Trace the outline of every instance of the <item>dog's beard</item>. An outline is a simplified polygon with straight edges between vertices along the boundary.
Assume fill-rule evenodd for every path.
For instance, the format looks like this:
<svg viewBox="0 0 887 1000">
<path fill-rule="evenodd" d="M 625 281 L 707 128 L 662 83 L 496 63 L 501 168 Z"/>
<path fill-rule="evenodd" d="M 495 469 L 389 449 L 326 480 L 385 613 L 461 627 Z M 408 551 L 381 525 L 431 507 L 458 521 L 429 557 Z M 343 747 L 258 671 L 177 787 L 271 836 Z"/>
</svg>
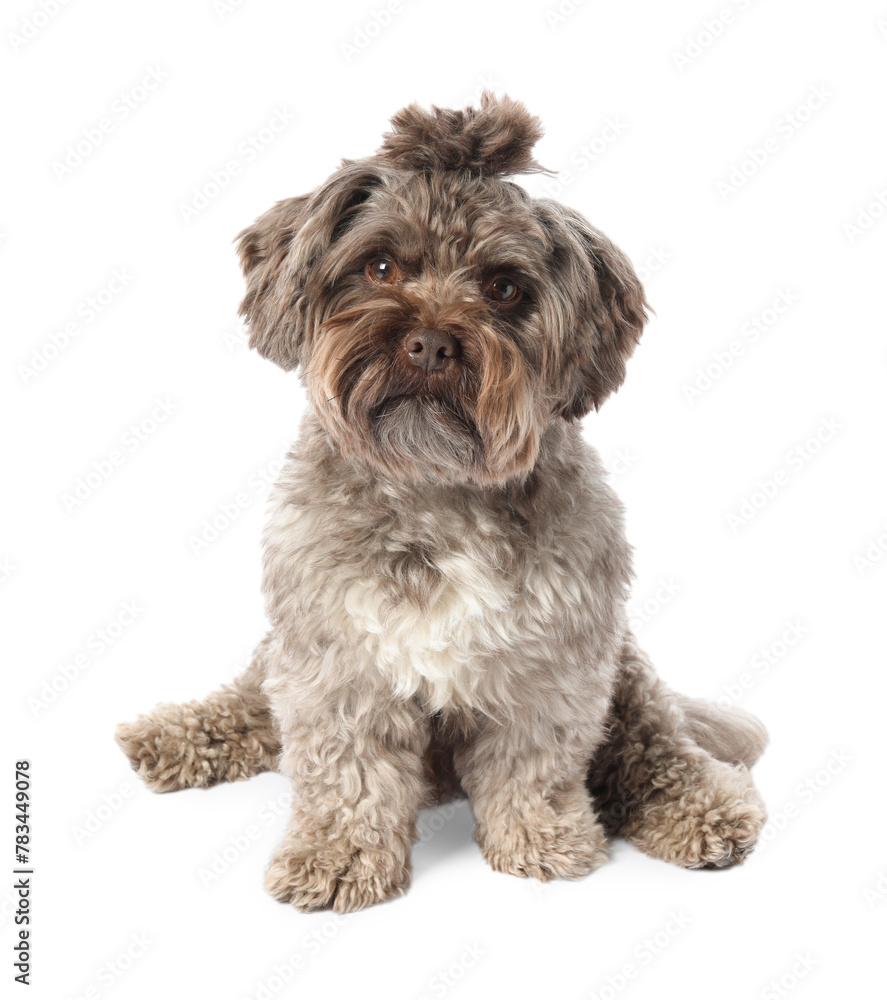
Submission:
<svg viewBox="0 0 887 1000">
<path fill-rule="evenodd" d="M 428 478 L 458 479 L 464 477 L 466 470 L 480 469 L 483 464 L 484 449 L 483 442 L 471 417 L 460 411 L 450 402 L 432 396 L 412 395 L 396 395 L 383 400 L 369 411 L 369 425 L 374 438 L 383 454 L 391 456 L 399 468 L 403 466 L 405 456 L 409 456 L 410 467 L 427 470 Z"/>
<path fill-rule="evenodd" d="M 418 323 L 415 317 L 387 302 L 370 308 L 363 304 L 339 311 L 324 323 L 308 363 L 306 378 L 319 419 L 346 454 L 368 461 L 393 479 L 411 481 L 500 483 L 528 471 L 534 464 L 543 422 L 533 398 L 533 384 L 526 364 L 515 345 L 478 322 L 455 328 L 460 344 L 460 358 L 444 371 L 428 374 L 410 364 L 398 351 L 402 336 Z"/>
</svg>

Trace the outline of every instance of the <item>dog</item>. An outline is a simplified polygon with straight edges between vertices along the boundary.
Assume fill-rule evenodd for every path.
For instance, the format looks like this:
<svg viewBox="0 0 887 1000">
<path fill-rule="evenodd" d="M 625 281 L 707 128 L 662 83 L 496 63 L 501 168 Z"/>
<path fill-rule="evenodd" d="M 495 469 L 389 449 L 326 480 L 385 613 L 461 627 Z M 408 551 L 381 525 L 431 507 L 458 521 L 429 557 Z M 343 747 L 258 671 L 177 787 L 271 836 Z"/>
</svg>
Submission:
<svg viewBox="0 0 887 1000">
<path fill-rule="evenodd" d="M 531 156 L 542 127 L 521 103 L 486 93 L 477 106 L 461 110 L 404 108 L 374 156 L 344 163 L 315 192 L 279 202 L 237 238 L 247 289 L 241 307 L 254 349 L 286 370 L 299 370 L 311 404 L 276 486 L 264 542 L 264 590 L 271 627 L 245 673 L 205 701 L 166 706 L 119 728 L 116 736 L 136 772 L 156 791 L 208 786 L 276 769 L 294 781 L 293 815 L 266 872 L 266 889 L 303 910 L 353 911 L 405 891 L 418 809 L 462 795 L 469 799 L 483 856 L 495 870 L 540 880 L 583 877 L 605 860 L 607 837 L 621 835 L 652 856 L 690 868 L 734 866 L 750 852 L 766 818 L 748 771 L 768 742 L 764 727 L 748 713 L 675 694 L 661 682 L 629 630 L 625 608 L 632 567 L 620 504 L 578 422 L 619 387 L 648 315 L 644 290 L 627 256 L 577 212 L 552 200 L 532 198 L 509 177 L 542 169 Z"/>
</svg>

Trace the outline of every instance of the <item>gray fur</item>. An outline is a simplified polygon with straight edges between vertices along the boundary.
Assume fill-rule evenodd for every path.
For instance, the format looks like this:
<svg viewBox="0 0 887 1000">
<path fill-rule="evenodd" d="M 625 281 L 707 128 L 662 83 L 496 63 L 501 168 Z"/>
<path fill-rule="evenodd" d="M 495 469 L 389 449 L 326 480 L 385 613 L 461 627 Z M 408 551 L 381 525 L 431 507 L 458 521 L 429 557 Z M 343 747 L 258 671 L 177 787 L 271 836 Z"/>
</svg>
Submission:
<svg viewBox="0 0 887 1000">
<path fill-rule="evenodd" d="M 155 788 L 166 789 L 242 777 L 274 765 L 295 781 L 294 815 L 265 878 L 270 893 L 303 908 L 355 909 L 404 891 L 418 807 L 454 794 L 468 794 L 485 858 L 498 870 L 540 878 L 583 876 L 605 858 L 606 833 L 621 833 L 650 853 L 689 867 L 735 864 L 749 851 L 765 816 L 747 771 L 767 741 L 757 720 L 669 692 L 628 632 L 625 605 L 632 572 L 621 507 L 576 421 L 620 385 L 647 315 L 643 289 L 626 255 L 574 211 L 547 200 L 534 200 L 503 174 L 537 168 L 529 153 L 540 127 L 520 104 L 486 96 L 479 112 L 404 110 L 377 155 L 346 163 L 314 193 L 279 203 L 241 234 L 239 246 L 248 288 L 242 307 L 255 349 L 286 369 L 298 368 L 313 403 L 275 489 L 265 539 L 264 586 L 271 629 L 246 676 L 203 703 L 163 707 L 117 735 L 135 767 Z M 459 350 L 433 369 L 410 361 L 416 329 L 444 330 Z M 503 302 L 495 289 L 512 285 L 519 293 Z"/>
</svg>

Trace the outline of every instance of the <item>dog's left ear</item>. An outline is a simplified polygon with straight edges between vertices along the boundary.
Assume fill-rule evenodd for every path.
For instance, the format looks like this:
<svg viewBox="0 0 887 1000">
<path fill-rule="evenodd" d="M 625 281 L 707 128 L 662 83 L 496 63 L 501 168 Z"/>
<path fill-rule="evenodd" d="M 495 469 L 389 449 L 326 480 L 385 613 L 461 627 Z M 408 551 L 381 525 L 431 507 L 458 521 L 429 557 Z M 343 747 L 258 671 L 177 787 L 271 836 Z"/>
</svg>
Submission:
<svg viewBox="0 0 887 1000">
<path fill-rule="evenodd" d="M 567 418 L 581 418 L 593 408 L 598 409 L 607 397 L 621 385 L 625 377 L 627 361 L 637 345 L 646 322 L 648 305 L 642 285 L 629 259 L 609 238 L 593 227 L 578 213 L 553 201 L 541 200 L 536 203 L 539 216 L 553 242 L 553 279 L 562 290 L 562 297 L 569 305 L 567 321 L 573 328 L 574 346 L 578 362 L 558 414 Z"/>
<path fill-rule="evenodd" d="M 355 214 L 381 180 L 379 172 L 362 161 L 345 161 L 332 177 L 311 194 L 280 201 L 237 236 L 238 251 L 246 282 L 246 293 L 238 311 L 246 319 L 250 332 L 250 346 L 288 371 L 298 366 L 311 300 L 317 301 L 321 296 L 309 294 L 312 282 L 323 282 L 327 276 L 319 273 L 318 264 L 331 245 L 345 233 Z"/>
<path fill-rule="evenodd" d="M 289 370 L 298 365 L 298 314 L 291 295 L 294 269 L 289 260 L 294 238 L 302 226 L 308 195 L 279 201 L 237 236 L 238 251 L 246 283 L 246 292 L 238 311 L 248 323 L 250 334 L 249 344 L 263 356 Z"/>
</svg>

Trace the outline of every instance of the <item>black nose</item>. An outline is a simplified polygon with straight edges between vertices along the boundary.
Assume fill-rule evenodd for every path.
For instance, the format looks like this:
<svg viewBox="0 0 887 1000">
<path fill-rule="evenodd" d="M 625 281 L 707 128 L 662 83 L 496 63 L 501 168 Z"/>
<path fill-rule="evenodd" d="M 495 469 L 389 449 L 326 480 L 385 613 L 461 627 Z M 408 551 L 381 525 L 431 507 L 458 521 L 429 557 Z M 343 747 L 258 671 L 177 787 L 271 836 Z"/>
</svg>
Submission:
<svg viewBox="0 0 887 1000">
<path fill-rule="evenodd" d="M 420 328 L 413 331 L 404 338 L 402 345 L 412 363 L 428 372 L 441 369 L 452 359 L 456 357 L 458 352 L 458 344 L 454 336 L 446 331 L 424 328 Z"/>
</svg>

